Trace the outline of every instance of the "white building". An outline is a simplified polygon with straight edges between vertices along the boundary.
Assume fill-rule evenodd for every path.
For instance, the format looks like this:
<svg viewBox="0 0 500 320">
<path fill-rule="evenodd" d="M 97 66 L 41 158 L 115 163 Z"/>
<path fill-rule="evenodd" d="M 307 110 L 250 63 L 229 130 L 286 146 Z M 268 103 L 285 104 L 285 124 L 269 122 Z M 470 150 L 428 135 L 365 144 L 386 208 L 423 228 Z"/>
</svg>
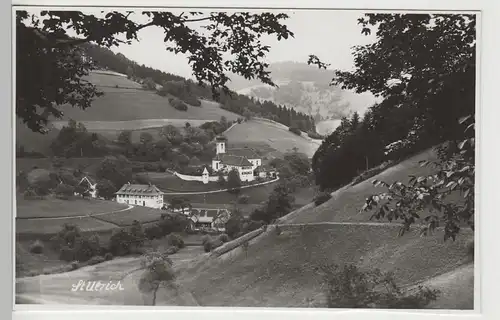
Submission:
<svg viewBox="0 0 500 320">
<path fill-rule="evenodd" d="M 150 184 L 150 185 L 131 184 L 129 183 L 122 186 L 120 190 L 115 193 L 116 197 L 116 202 L 131 205 L 143 206 L 160 209 L 163 207 L 164 203 L 163 195 L 165 194 L 155 186 Z"/>
<path fill-rule="evenodd" d="M 257 175 L 255 169 L 262 165 L 262 160 L 253 150 L 246 148 L 226 150 L 227 139 L 222 136 L 216 138 L 216 156 L 212 161 L 212 167 L 213 171 L 218 172 L 222 171 L 227 174 L 234 169 L 238 171 L 241 181 L 254 181 Z"/>
</svg>

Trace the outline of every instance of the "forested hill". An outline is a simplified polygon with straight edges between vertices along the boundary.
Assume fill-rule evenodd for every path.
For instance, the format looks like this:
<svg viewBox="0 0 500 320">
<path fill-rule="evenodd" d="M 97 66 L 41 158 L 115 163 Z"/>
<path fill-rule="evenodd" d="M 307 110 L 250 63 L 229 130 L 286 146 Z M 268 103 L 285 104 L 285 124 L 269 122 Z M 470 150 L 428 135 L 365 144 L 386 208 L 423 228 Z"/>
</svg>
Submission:
<svg viewBox="0 0 500 320">
<path fill-rule="evenodd" d="M 164 90 L 171 94 L 180 98 L 195 98 L 212 99 L 212 92 L 210 87 L 206 86 L 201 86 L 191 80 L 142 65 L 139 64 L 129 59 L 120 53 L 116 54 L 109 49 L 87 43 L 86 48 L 87 54 L 96 64 L 99 69 L 109 70 L 127 75 L 128 78 L 143 84 L 143 86 L 155 90 Z M 250 97 L 232 92 L 231 95 L 221 93 L 217 100 L 220 104 L 222 108 L 240 115 L 246 118 L 250 118 L 255 116 L 265 118 L 276 121 L 290 127 L 295 127 L 305 132 L 316 133 L 314 119 L 310 116 L 287 107 L 278 105 L 272 102 L 260 102 Z"/>
</svg>

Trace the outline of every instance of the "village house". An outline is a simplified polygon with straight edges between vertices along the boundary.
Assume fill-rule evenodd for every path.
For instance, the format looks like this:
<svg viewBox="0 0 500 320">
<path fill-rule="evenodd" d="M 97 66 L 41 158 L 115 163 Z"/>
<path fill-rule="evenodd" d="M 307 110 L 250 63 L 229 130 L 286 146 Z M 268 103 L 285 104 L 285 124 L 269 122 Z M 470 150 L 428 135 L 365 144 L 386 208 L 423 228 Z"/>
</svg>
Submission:
<svg viewBox="0 0 500 320">
<path fill-rule="evenodd" d="M 132 184 L 128 183 L 124 185 L 115 193 L 116 197 L 116 202 L 131 205 L 143 206 L 153 208 L 160 209 L 164 206 L 164 202 L 163 195 L 165 194 L 154 185 L 148 184 L 150 185 Z"/>
<path fill-rule="evenodd" d="M 248 148 L 234 149 L 226 150 L 227 137 L 220 136 L 216 138 L 216 156 L 212 161 L 212 168 L 214 172 L 218 172 L 222 171 L 226 174 L 235 169 L 238 173 L 241 181 L 248 181 L 246 182 L 254 181 L 257 175 L 255 169 L 262 165 L 262 159 L 252 150 Z"/>
<path fill-rule="evenodd" d="M 198 231 L 198 230 L 207 229 L 213 230 L 221 232 L 225 232 L 225 223 L 230 219 L 230 212 L 226 209 L 212 209 L 194 208 L 189 211 L 190 221 L 190 229 Z"/>
<path fill-rule="evenodd" d="M 85 192 L 89 194 L 91 198 L 97 198 L 97 183 L 95 182 L 90 178 L 86 176 L 82 178 L 78 184 L 80 187 L 80 185 L 84 187 L 85 188 Z"/>
</svg>

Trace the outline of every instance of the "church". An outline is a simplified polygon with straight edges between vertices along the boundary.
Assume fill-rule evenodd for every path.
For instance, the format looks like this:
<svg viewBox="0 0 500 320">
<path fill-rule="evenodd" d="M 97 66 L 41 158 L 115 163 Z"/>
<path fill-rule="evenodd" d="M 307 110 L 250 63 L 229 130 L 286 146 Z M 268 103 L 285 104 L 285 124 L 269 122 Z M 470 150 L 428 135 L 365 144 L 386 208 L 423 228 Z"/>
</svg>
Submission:
<svg viewBox="0 0 500 320">
<path fill-rule="evenodd" d="M 226 149 L 227 138 L 223 136 L 218 136 L 216 139 L 216 156 L 212 161 L 212 168 L 214 172 L 221 172 L 228 173 L 234 169 L 236 169 L 239 174 L 240 180 L 249 182 L 254 181 L 256 177 L 255 170 L 262 165 L 262 159 L 252 150 L 248 148 L 232 149 Z"/>
</svg>

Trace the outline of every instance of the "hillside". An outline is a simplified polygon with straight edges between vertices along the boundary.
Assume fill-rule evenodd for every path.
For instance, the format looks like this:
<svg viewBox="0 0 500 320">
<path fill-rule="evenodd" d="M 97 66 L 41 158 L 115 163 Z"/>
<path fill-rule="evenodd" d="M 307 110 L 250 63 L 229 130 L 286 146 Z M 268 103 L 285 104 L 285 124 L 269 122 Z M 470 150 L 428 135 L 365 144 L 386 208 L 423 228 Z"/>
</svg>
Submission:
<svg viewBox="0 0 500 320">
<path fill-rule="evenodd" d="M 104 95 L 94 100 L 90 109 L 83 110 L 66 106 L 63 108 L 64 112 L 63 120 L 73 119 L 77 121 L 131 121 L 151 119 L 166 119 L 195 120 L 202 120 L 206 121 L 215 120 L 220 120 L 221 116 L 225 116 L 229 120 L 234 120 L 238 118 L 238 115 L 220 108 L 218 104 L 205 100 L 201 107 L 194 107 L 190 106 L 186 112 L 178 110 L 171 106 L 167 98 L 150 91 L 142 90 L 141 85 L 122 76 L 118 76 L 99 72 L 92 72 L 88 77 L 89 81 L 97 86 L 100 91 L 104 92 Z"/>
<path fill-rule="evenodd" d="M 202 254 L 191 260 L 177 265 L 179 272 L 177 282 L 179 289 L 175 291 L 161 290 L 158 294 L 158 305 L 181 305 L 267 307 L 325 307 L 325 300 L 321 276 L 317 269 L 320 263 L 352 263 L 363 269 L 380 268 L 385 271 L 393 271 L 396 279 L 400 285 L 410 288 L 421 282 L 443 291 L 439 299 L 431 304 L 431 308 L 473 309 L 473 267 L 466 249 L 474 234 L 466 229 L 455 241 L 444 242 L 442 232 L 422 238 L 415 229 L 402 237 L 397 237 L 398 226 L 384 223 L 368 222 L 369 214 L 357 215 L 365 197 L 373 191 L 369 180 L 355 186 L 340 189 L 331 200 L 316 208 L 308 205 L 288 215 L 280 222 L 282 233 L 278 235 L 271 227 L 261 235 L 251 241 L 246 255 L 239 247 L 219 257 Z M 118 295 L 111 293 L 95 303 L 107 304 L 118 299 L 123 303 L 135 305 L 143 303 L 144 296 L 139 295 L 134 285 L 140 276 L 140 272 L 129 273 L 140 261 L 134 258 L 113 260 L 106 268 L 101 266 L 59 275 L 51 275 L 19 279 L 16 291 L 19 298 L 41 299 L 40 292 L 48 292 L 57 302 L 62 300 L 61 292 L 66 292 L 68 283 L 88 272 L 106 277 L 111 267 L 114 273 L 130 274 L 121 279 L 132 287 Z M 385 171 L 375 177 L 390 181 L 403 179 L 410 174 L 422 173 L 418 160 L 436 157 L 433 152 L 427 151 Z M 82 299 L 74 295 L 74 301 L 65 299 L 65 303 L 78 303 Z M 310 225 L 302 225 L 305 221 Z"/>
<path fill-rule="evenodd" d="M 294 147 L 298 149 L 298 151 L 304 153 L 310 157 L 312 157 L 319 146 L 320 142 L 309 139 L 303 136 L 298 136 L 286 129 L 286 127 L 263 120 L 254 119 L 235 126 L 225 134 L 230 144 L 267 144 L 272 148 L 280 152 L 284 153 L 292 151 Z"/>
<path fill-rule="evenodd" d="M 453 304 L 453 297 L 460 297 L 460 305 L 454 304 L 454 308 L 473 309 L 473 290 L 470 286 L 473 273 L 468 272 L 461 278 L 449 273 L 470 261 L 467 255 L 466 244 L 473 239 L 473 232 L 465 229 L 455 242 L 450 241 L 444 242 L 441 232 L 422 238 L 416 229 L 402 237 L 397 237 L 398 224 L 369 223 L 369 213 L 358 214 L 366 196 L 374 192 L 369 180 L 352 187 L 347 187 L 338 191 L 331 200 L 316 208 L 309 205 L 282 219 L 282 234 L 278 235 L 271 230 L 253 240 L 249 247 L 247 259 L 240 249 L 229 253 L 225 257 L 208 259 L 182 274 L 180 282 L 197 297 L 200 304 L 214 306 L 252 306 L 293 307 L 324 306 L 324 298 L 321 286 L 321 279 L 315 268 L 320 263 L 353 263 L 362 268 L 379 268 L 385 271 L 393 271 L 399 284 L 410 285 L 422 281 L 427 281 L 438 288 L 445 287 L 446 291 L 441 304 L 439 300 L 432 304 L 434 308 L 442 308 Z M 401 180 L 411 174 L 423 173 L 417 161 L 434 157 L 434 152 L 426 151 L 388 170 L 373 178 L 382 178 L 387 181 Z M 460 283 L 454 291 L 450 281 Z M 439 277 L 433 282 L 433 278 L 445 274 L 449 275 Z M 168 301 L 171 297 L 167 294 L 164 298 Z M 227 282 L 228 277 L 236 281 Z M 471 264 L 468 270 L 474 270 Z M 296 225 L 305 223 L 310 225 Z"/>
</svg>

